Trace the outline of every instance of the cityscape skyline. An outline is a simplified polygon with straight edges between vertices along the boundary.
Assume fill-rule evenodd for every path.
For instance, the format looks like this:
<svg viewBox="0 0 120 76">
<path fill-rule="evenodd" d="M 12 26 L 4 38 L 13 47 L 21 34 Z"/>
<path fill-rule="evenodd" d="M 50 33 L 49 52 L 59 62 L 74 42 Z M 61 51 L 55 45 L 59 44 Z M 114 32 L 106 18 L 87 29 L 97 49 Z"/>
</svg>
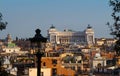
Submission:
<svg viewBox="0 0 120 76">
<path fill-rule="evenodd" d="M 120 76 L 120 19 L 120 0 L 0 0 L 0 57 L 0 76 L 57 76 L 112 76 Z"/>
<path fill-rule="evenodd" d="M 56 0 L 52 1 L 48 0 L 34 0 L 36 1 L 30 0 L 19 0 L 21 1 L 15 0 L 9 1 L 5 0 L 1 0 L 0 3 L 0 12 L 2 13 L 3 17 L 3 21 L 7 21 L 8 23 L 8 24 L 5 30 L 1 31 L 0 32 L 0 38 L 4 38 L 8 35 L 6 34 L 11 34 L 13 38 L 17 37 L 22 38 L 26 38 L 33 37 L 35 32 L 34 31 L 35 29 L 40 28 L 43 36 L 47 36 L 47 31 L 50 27 L 53 24 L 58 30 L 62 31 L 65 29 L 71 29 L 77 31 L 81 31 L 85 30 L 89 23 L 92 26 L 95 32 L 95 37 L 113 37 L 109 35 L 110 31 L 107 25 L 105 24 L 108 22 L 112 22 L 112 19 L 111 14 L 112 10 L 110 6 L 109 8 L 109 0 L 99 0 L 101 1 L 95 0 L 91 1 L 85 0 L 75 0 L 77 1 L 72 0 L 66 1 L 68 0 Z"/>
</svg>

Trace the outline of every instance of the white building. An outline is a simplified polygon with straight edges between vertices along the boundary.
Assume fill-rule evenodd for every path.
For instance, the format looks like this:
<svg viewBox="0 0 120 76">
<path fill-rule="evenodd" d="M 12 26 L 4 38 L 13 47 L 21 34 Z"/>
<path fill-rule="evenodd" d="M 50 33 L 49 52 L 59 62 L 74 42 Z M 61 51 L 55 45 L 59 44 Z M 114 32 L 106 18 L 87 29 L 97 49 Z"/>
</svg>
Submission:
<svg viewBox="0 0 120 76">
<path fill-rule="evenodd" d="M 15 67 L 10 70 L 10 74 L 17 76 L 17 68 Z"/>
<path fill-rule="evenodd" d="M 42 68 L 41 71 L 41 76 L 51 76 L 51 69 L 49 68 Z M 37 76 L 37 68 L 29 68 L 29 76 Z"/>
<path fill-rule="evenodd" d="M 103 71 L 103 69 L 106 65 L 106 59 L 102 57 L 101 57 L 100 53 L 96 53 L 94 58 L 93 61 L 93 69 L 96 69 L 97 72 L 99 67 L 99 72 L 102 71 Z M 105 72 L 105 69 L 104 70 Z"/>
<path fill-rule="evenodd" d="M 69 44 L 77 43 L 80 44 L 94 44 L 95 40 L 94 39 L 94 31 L 90 25 L 88 25 L 88 27 L 83 31 L 76 31 L 78 32 L 70 30 L 59 31 L 53 26 L 52 25 L 48 31 L 48 38 L 51 43 L 56 44 L 62 44 L 60 43 Z"/>
<path fill-rule="evenodd" d="M 5 47 L 7 48 L 3 48 L 3 52 L 8 53 L 19 53 L 20 52 L 20 48 L 18 47 Z"/>
</svg>

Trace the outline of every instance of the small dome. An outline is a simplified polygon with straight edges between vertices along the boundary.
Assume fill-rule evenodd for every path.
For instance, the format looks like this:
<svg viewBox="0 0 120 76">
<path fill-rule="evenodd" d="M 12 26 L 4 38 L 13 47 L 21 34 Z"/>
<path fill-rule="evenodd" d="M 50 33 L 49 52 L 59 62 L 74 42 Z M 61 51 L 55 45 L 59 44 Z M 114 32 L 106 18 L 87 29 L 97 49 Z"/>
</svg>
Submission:
<svg viewBox="0 0 120 76">
<path fill-rule="evenodd" d="M 100 53 L 96 53 L 95 56 L 95 58 L 97 58 L 101 57 Z"/>
<path fill-rule="evenodd" d="M 88 24 L 87 29 L 91 29 L 93 27 L 89 25 L 91 24 Z"/>
<path fill-rule="evenodd" d="M 50 28 L 53 29 L 56 27 L 52 25 Z"/>
</svg>

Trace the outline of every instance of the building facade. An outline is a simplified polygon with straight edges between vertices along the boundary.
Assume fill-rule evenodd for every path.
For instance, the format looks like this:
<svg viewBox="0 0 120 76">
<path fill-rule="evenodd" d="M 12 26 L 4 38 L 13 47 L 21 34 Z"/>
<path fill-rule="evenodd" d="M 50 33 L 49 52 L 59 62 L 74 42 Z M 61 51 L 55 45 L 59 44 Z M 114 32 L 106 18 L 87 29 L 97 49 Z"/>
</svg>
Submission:
<svg viewBox="0 0 120 76">
<path fill-rule="evenodd" d="M 88 25 L 88 27 L 83 31 L 75 31 L 69 30 L 59 31 L 53 26 L 52 25 L 48 31 L 48 38 L 51 43 L 58 44 L 75 44 L 73 43 L 80 44 L 94 44 L 94 40 L 95 42 L 94 37 L 94 31 L 90 25 Z"/>
<path fill-rule="evenodd" d="M 117 40 L 118 39 L 110 38 L 95 38 L 95 44 L 99 46 L 105 45 L 110 46 L 114 45 Z"/>
<path fill-rule="evenodd" d="M 42 57 L 42 58 L 41 62 L 42 61 L 41 65 L 42 69 L 41 70 L 45 68 L 50 68 L 51 69 L 50 74 L 50 76 L 70 76 L 68 75 L 73 76 L 75 75 L 75 71 L 71 69 L 68 68 L 68 69 L 64 67 L 61 63 L 61 57 Z M 47 76 L 46 74 L 45 76 Z"/>
<path fill-rule="evenodd" d="M 51 69 L 49 68 L 41 68 L 41 76 L 52 76 L 51 73 Z M 37 68 L 29 68 L 29 76 L 37 76 Z"/>
</svg>

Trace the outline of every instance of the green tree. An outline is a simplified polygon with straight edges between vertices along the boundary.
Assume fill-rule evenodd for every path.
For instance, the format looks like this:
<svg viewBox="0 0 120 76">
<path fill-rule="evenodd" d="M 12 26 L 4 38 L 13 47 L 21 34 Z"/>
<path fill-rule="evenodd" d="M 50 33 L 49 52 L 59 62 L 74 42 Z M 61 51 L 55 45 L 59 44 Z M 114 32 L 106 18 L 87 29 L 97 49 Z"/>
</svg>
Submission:
<svg viewBox="0 0 120 76">
<path fill-rule="evenodd" d="M 2 22 L 2 17 L 3 17 L 1 13 L 0 14 L 0 30 L 3 31 L 1 30 L 6 29 L 7 22 Z"/>
<path fill-rule="evenodd" d="M 2 66 L 3 62 L 3 58 L 0 54 L 0 76 L 8 76 L 8 74 Z M 2 14 L 0 12 L 0 30 L 3 31 L 1 30 L 6 29 L 7 22 L 2 22 Z"/>
<path fill-rule="evenodd" d="M 111 15 L 114 21 L 112 25 L 108 22 L 107 24 L 109 27 L 111 31 L 111 35 L 113 35 L 115 39 L 117 39 L 116 43 L 114 47 L 115 51 L 116 51 L 116 55 L 119 56 L 120 56 L 120 0 L 110 0 L 109 3 L 111 4 L 108 4 L 112 7 L 112 11 L 113 11 Z"/>
</svg>

